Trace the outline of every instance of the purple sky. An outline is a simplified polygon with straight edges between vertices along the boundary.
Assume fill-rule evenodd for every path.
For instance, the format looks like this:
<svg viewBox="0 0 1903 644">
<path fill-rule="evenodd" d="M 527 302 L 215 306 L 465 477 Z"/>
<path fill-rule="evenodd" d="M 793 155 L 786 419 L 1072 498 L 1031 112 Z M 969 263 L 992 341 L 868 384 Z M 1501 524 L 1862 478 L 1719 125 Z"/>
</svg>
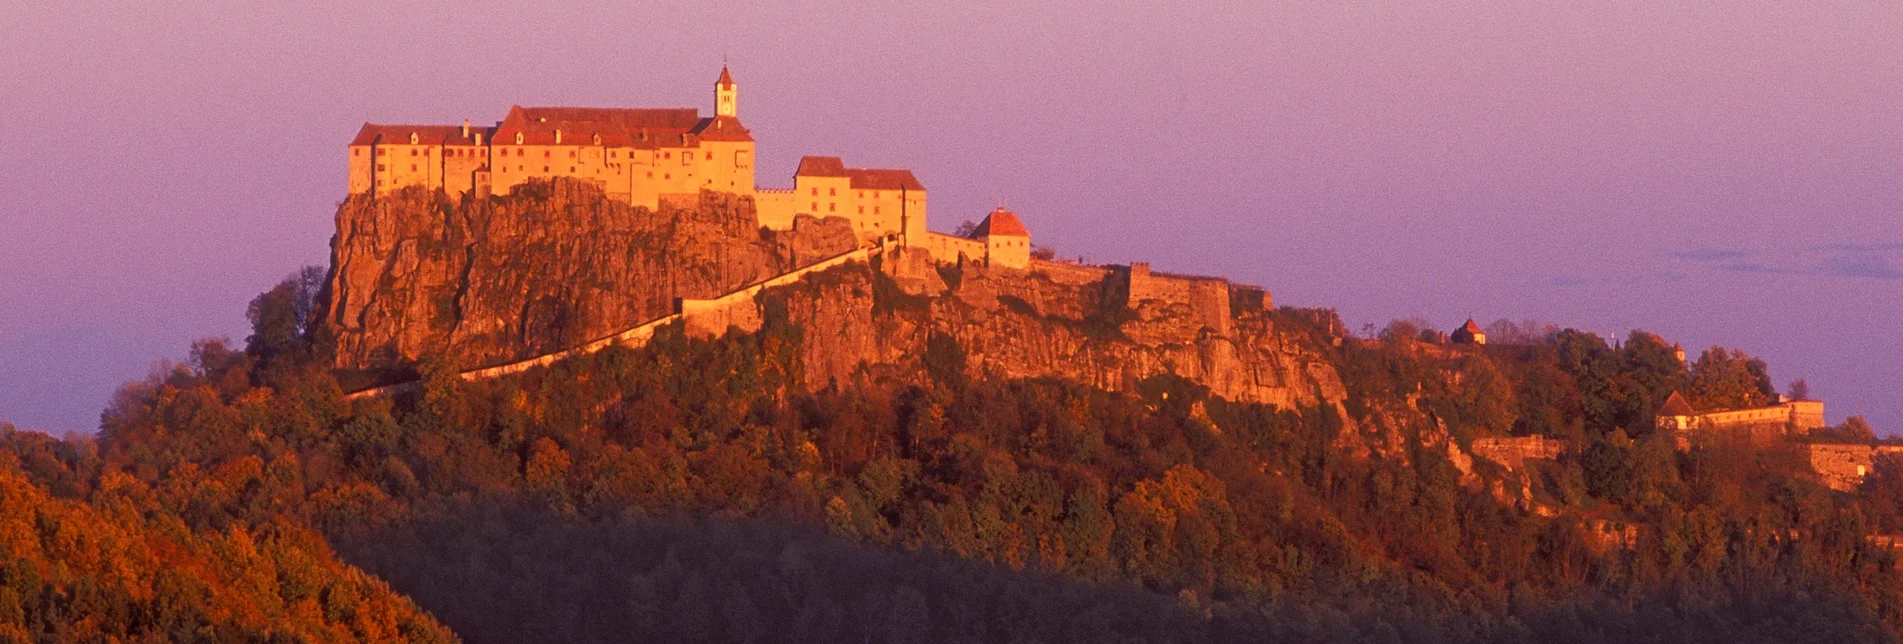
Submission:
<svg viewBox="0 0 1903 644">
<path fill-rule="evenodd" d="M 1090 3 L 895 2 L 746 4 L 582 2 L 557 10 L 522 2 L 161 3 L 28 0 L 8 5 L 0 29 L 0 239 L 0 419 L 43 430 L 92 429 L 111 390 L 163 358 L 182 358 L 194 337 L 245 336 L 244 303 L 300 265 L 326 263 L 335 203 L 345 195 L 344 146 L 362 122 L 495 122 L 512 105 L 711 106 L 711 86 L 724 55 L 741 85 L 740 113 L 759 141 L 763 185 L 787 185 L 799 154 L 839 154 L 853 165 L 913 168 L 931 190 L 933 227 L 944 231 L 1004 201 L 1023 216 L 1038 242 L 1099 262 L 1149 260 L 1162 270 L 1219 274 L 1269 287 L 1278 303 L 1337 307 L 1353 327 L 1418 315 L 1448 329 L 1465 319 L 1536 318 L 1604 333 L 1645 327 L 1696 350 L 1721 343 L 1768 359 L 1779 385 L 1802 376 L 1829 404 L 1831 420 L 1862 413 L 1886 433 L 1903 424 L 1903 6 L 1895 3 L 1505 2 Z"/>
</svg>

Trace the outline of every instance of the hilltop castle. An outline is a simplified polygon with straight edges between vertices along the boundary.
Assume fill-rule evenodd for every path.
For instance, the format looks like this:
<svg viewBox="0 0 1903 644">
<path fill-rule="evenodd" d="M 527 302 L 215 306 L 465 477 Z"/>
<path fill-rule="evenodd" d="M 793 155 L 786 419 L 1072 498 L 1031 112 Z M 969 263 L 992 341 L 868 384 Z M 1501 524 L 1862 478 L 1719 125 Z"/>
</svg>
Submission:
<svg viewBox="0 0 1903 644">
<path fill-rule="evenodd" d="M 1023 269 L 1030 259 L 1029 233 L 1015 216 L 1001 209 L 988 216 L 972 239 L 927 232 L 927 190 L 910 170 L 847 167 L 839 157 L 803 156 L 789 188 L 758 188 L 755 182 L 756 141 L 737 115 L 738 85 L 725 65 L 715 85 L 715 114 L 704 118 L 696 108 L 629 108 L 513 107 L 495 126 L 365 124 L 349 146 L 349 192 L 378 195 L 413 186 L 442 191 L 452 197 L 504 195 L 529 181 L 560 177 L 597 183 L 613 199 L 656 210 L 664 203 L 696 203 L 702 190 L 752 197 L 761 226 L 775 230 L 790 230 L 797 216 L 845 218 L 863 243 L 889 243 L 926 248 L 943 262 L 963 258 Z"/>
</svg>

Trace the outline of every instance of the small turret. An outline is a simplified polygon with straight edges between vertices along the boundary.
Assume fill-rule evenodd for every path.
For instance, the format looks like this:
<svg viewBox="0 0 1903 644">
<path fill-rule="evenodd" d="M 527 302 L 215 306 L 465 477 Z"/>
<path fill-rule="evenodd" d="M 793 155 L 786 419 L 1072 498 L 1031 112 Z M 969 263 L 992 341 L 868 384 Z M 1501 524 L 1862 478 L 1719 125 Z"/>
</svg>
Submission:
<svg viewBox="0 0 1903 644">
<path fill-rule="evenodd" d="M 1450 339 L 1453 343 L 1462 344 L 1485 345 L 1487 341 L 1486 334 L 1470 317 L 1465 324 L 1450 334 Z"/>
<path fill-rule="evenodd" d="M 720 76 L 716 84 L 716 116 L 737 117 L 737 85 L 732 78 L 727 66 L 723 64 Z"/>
</svg>

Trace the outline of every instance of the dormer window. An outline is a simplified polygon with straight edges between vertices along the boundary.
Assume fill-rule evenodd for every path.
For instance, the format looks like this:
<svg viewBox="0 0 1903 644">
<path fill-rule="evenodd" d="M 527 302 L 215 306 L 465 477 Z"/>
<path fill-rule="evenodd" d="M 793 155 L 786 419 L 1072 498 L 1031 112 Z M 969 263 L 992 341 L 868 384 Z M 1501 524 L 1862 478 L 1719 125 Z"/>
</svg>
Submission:
<svg viewBox="0 0 1903 644">
<path fill-rule="evenodd" d="M 520 145 L 524 143 L 524 134 L 521 132 L 517 132 L 515 135 L 515 144 Z"/>
<path fill-rule="evenodd" d="M 563 133 L 559 128 L 554 131 L 554 142 L 558 145 L 562 143 Z"/>
<path fill-rule="evenodd" d="M 410 143 L 413 145 L 418 144 L 420 140 L 420 135 L 416 132 L 411 132 L 410 135 Z"/>
<path fill-rule="evenodd" d="M 592 143 L 595 145 L 600 145 L 602 140 L 600 135 L 597 133 L 592 136 Z"/>
</svg>

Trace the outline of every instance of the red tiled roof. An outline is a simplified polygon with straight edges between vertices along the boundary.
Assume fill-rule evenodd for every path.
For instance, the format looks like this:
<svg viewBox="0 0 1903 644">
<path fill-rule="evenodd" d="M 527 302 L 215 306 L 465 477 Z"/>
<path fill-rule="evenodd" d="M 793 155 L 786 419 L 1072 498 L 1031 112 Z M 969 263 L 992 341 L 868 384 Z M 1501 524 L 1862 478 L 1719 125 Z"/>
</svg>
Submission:
<svg viewBox="0 0 1903 644">
<path fill-rule="evenodd" d="M 473 137 L 478 134 L 487 135 L 493 128 L 470 127 L 471 137 L 463 137 L 461 126 L 425 125 L 389 125 L 365 123 L 349 146 L 362 146 L 378 144 L 410 144 L 412 134 L 416 135 L 417 145 L 475 145 Z"/>
<path fill-rule="evenodd" d="M 894 190 L 925 191 L 924 187 L 909 170 L 882 169 L 848 168 L 845 173 L 850 179 L 850 187 L 854 189 L 875 190 Z"/>
<path fill-rule="evenodd" d="M 1461 329 L 1470 334 L 1479 335 L 1483 335 L 1484 333 L 1483 329 L 1477 325 L 1473 319 L 1469 318 Z"/>
<path fill-rule="evenodd" d="M 1693 415 L 1697 413 L 1681 393 L 1674 391 L 1660 407 L 1658 414 L 1665 416 L 1684 416 Z"/>
<path fill-rule="evenodd" d="M 1015 214 L 1001 207 L 989 214 L 979 225 L 974 233 L 975 237 L 982 238 L 990 236 L 1009 236 L 1030 237 L 1029 232 L 1022 224 Z"/>
<path fill-rule="evenodd" d="M 661 147 L 697 147 L 700 138 L 691 131 L 703 123 L 696 108 L 600 108 L 546 107 L 526 108 L 515 105 L 495 130 L 494 138 L 501 144 L 515 144 L 515 134 L 521 134 L 525 145 L 556 145 L 556 133 L 560 132 L 562 145 L 593 145 L 598 135 L 600 145 L 651 149 Z"/>
<path fill-rule="evenodd" d="M 703 119 L 689 132 L 704 141 L 753 141 L 749 131 L 734 116 L 717 116 Z"/>
<path fill-rule="evenodd" d="M 795 176 L 824 177 L 843 177 L 848 176 L 842 161 L 839 157 L 809 156 L 802 156 Z"/>
<path fill-rule="evenodd" d="M 716 85 L 720 88 L 733 88 L 735 84 L 728 70 L 727 66 L 723 64 L 720 76 Z"/>
</svg>

